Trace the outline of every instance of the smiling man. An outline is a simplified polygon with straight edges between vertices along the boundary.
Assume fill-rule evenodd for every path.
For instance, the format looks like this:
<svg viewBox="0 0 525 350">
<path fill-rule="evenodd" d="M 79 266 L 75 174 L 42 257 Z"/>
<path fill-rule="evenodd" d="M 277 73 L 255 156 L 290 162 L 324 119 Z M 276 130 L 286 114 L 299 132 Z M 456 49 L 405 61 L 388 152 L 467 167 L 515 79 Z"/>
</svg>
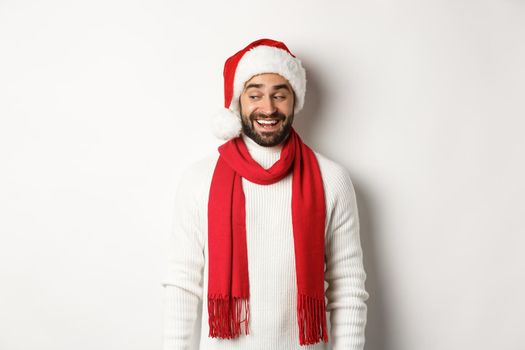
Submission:
<svg viewBox="0 0 525 350">
<path fill-rule="evenodd" d="M 292 126 L 295 114 L 303 108 L 307 77 L 301 63 L 282 42 L 262 38 L 250 44 L 226 60 L 224 71 L 224 111 L 214 118 L 213 131 L 216 136 L 226 140 L 214 154 L 193 164 L 185 173 L 177 190 L 167 274 L 163 282 L 165 291 L 164 350 L 201 349 L 264 349 L 273 350 L 304 349 L 363 350 L 368 294 L 365 289 L 366 274 L 363 267 L 358 214 L 354 188 L 348 172 L 340 165 L 308 147 Z"/>
<path fill-rule="evenodd" d="M 288 135 L 292 127 L 294 102 L 293 90 L 286 79 L 279 75 L 274 73 L 264 73 L 255 76 L 246 82 L 244 90 L 240 97 L 240 111 L 243 133 L 260 145 L 265 146 L 274 146 L 280 144 Z"/>
</svg>

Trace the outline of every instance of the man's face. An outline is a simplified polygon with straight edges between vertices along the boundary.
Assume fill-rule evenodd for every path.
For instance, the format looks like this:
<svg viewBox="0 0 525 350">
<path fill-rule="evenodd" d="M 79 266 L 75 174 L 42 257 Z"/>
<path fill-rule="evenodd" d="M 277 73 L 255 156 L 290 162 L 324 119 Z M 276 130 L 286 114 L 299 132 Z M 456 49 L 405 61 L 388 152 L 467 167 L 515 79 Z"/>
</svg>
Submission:
<svg viewBox="0 0 525 350">
<path fill-rule="evenodd" d="M 240 97 L 240 110 L 243 133 L 260 145 L 268 147 L 280 144 L 290 132 L 292 126 L 294 114 L 294 94 L 291 86 L 286 79 L 279 75 L 274 73 L 264 73 L 253 77 L 245 83 L 243 92 Z"/>
</svg>

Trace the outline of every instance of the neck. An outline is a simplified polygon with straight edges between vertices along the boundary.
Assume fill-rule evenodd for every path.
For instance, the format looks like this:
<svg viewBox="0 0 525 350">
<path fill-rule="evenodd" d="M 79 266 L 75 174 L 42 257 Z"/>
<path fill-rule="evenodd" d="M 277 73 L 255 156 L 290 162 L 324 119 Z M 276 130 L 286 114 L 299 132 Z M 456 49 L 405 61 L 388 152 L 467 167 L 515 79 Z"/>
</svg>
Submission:
<svg viewBox="0 0 525 350">
<path fill-rule="evenodd" d="M 283 145 L 286 140 L 275 146 L 264 146 L 260 145 L 250 138 L 243 133 L 242 132 L 241 136 L 249 152 L 253 159 L 265 169 L 267 169 L 273 165 L 280 157 L 280 155 Z"/>
</svg>

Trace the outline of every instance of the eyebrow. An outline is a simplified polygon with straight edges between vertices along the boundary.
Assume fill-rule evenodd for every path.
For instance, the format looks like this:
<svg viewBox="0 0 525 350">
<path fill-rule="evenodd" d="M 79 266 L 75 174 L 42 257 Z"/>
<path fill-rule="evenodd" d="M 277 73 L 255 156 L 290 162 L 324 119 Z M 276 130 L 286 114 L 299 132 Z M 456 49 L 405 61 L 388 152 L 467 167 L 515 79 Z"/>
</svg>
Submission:
<svg viewBox="0 0 525 350">
<path fill-rule="evenodd" d="M 277 84 L 279 85 L 274 85 L 273 88 L 275 90 L 284 89 L 290 91 L 290 89 L 287 84 Z M 259 84 L 251 83 L 245 87 L 245 91 L 246 90 L 250 88 L 261 88 L 265 85 L 263 84 Z"/>
</svg>

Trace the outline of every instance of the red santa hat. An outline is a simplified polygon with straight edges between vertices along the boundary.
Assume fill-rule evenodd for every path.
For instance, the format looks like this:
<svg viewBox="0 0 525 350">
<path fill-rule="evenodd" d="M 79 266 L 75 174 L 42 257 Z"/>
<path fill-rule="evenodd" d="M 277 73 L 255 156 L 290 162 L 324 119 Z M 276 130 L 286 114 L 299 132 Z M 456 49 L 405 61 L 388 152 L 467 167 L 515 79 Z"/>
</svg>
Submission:
<svg viewBox="0 0 525 350">
<path fill-rule="evenodd" d="M 242 131 L 239 108 L 239 98 L 244 88 L 244 84 L 254 76 L 263 73 L 276 73 L 287 79 L 294 92 L 295 98 L 294 113 L 298 113 L 303 107 L 306 88 L 306 76 L 305 71 L 300 60 L 294 56 L 283 42 L 267 39 L 261 39 L 253 42 L 226 60 L 223 73 L 224 77 L 224 109 L 212 118 L 212 131 L 215 136 L 221 139 L 226 140 L 239 136 Z"/>
</svg>

